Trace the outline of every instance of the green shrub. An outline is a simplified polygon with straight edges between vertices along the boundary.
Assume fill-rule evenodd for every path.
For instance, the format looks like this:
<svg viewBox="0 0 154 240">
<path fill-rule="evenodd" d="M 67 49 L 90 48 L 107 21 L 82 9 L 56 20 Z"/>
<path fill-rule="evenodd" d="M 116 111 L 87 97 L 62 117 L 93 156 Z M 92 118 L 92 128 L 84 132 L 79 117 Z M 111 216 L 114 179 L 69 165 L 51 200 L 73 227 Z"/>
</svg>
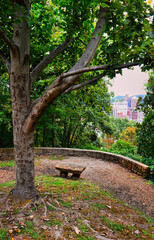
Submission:
<svg viewBox="0 0 154 240">
<path fill-rule="evenodd" d="M 134 146 L 130 143 L 123 140 L 118 140 L 117 142 L 112 145 L 113 146 L 109 148 L 108 151 L 111 152 L 122 155 L 129 157 L 130 157 L 131 154 L 135 154 L 135 146 Z"/>
</svg>

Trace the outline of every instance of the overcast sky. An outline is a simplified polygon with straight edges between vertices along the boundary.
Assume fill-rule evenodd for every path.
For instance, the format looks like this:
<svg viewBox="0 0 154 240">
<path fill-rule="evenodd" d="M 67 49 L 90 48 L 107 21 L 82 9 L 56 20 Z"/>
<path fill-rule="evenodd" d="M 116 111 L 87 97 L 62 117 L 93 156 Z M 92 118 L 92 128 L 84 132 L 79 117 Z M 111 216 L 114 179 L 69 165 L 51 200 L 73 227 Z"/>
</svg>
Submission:
<svg viewBox="0 0 154 240">
<path fill-rule="evenodd" d="M 134 70 L 130 70 L 126 69 L 123 70 L 123 75 L 117 74 L 116 78 L 114 78 L 111 82 L 113 86 L 111 87 L 109 87 L 109 91 L 113 91 L 115 95 L 116 96 L 120 95 L 124 95 L 128 94 L 129 96 L 141 94 L 145 94 L 145 89 L 144 85 L 147 81 L 149 77 L 148 73 L 142 72 L 141 71 L 139 67 L 134 67 Z"/>
</svg>

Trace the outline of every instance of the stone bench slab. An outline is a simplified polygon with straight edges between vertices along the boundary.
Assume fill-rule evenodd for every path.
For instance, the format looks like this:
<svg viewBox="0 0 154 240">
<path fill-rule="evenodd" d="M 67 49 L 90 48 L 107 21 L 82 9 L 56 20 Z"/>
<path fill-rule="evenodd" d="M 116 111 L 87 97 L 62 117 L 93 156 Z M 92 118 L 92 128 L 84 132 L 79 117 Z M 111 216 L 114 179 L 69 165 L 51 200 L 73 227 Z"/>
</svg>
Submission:
<svg viewBox="0 0 154 240">
<path fill-rule="evenodd" d="M 79 178 L 81 174 L 85 169 L 86 167 L 82 165 L 78 164 L 70 163 L 59 163 L 55 166 L 56 168 L 56 169 L 60 170 L 60 176 L 65 177 L 69 174 L 67 173 L 73 173 L 73 177 L 75 177 Z"/>
</svg>

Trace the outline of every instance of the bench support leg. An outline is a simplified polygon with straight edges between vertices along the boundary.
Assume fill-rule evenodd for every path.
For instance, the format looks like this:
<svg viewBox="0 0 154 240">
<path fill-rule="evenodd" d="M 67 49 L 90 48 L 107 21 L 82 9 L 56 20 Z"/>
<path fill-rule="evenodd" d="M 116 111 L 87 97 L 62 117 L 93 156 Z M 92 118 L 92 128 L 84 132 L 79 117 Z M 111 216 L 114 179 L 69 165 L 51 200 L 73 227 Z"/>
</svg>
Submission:
<svg viewBox="0 0 154 240">
<path fill-rule="evenodd" d="M 62 171 L 60 171 L 60 177 L 66 178 L 68 176 L 68 172 Z"/>
<path fill-rule="evenodd" d="M 80 174 L 75 174 L 75 172 L 72 176 L 72 178 L 76 178 L 76 179 L 80 178 Z"/>
</svg>

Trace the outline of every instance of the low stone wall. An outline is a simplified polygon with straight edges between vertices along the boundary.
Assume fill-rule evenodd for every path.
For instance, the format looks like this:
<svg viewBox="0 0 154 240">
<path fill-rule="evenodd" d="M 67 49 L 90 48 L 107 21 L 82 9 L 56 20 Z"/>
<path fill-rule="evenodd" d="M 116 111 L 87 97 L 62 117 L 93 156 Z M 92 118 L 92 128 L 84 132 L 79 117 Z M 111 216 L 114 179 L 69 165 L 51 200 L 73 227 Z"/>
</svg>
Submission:
<svg viewBox="0 0 154 240">
<path fill-rule="evenodd" d="M 14 149 L 12 148 L 6 149 L 8 148 L 0 148 L 0 160 L 7 158 L 14 158 Z"/>
<path fill-rule="evenodd" d="M 117 163 L 135 173 L 144 177 L 148 177 L 150 174 L 150 167 L 144 164 L 124 156 L 111 153 L 107 152 L 91 150 L 76 149 L 66 148 L 56 148 L 40 147 L 34 149 L 34 153 L 37 155 L 49 155 L 51 154 L 69 156 L 80 156 L 78 157 L 87 156 L 89 157 L 101 159 L 105 161 L 109 161 Z M 3 149 L 0 149 L 0 159 L 9 158 L 13 158 L 14 156 L 14 152 L 13 148 L 9 149 Z"/>
</svg>

